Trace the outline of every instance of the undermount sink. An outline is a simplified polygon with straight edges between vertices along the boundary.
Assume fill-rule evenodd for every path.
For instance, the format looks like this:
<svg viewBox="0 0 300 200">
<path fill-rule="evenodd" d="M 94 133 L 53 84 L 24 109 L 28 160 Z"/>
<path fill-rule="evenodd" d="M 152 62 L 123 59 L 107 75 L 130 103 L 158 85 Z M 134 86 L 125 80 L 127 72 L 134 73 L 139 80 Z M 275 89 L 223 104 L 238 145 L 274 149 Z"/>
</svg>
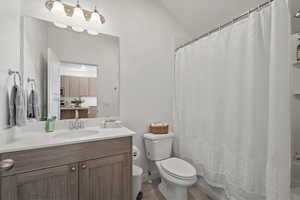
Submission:
<svg viewBox="0 0 300 200">
<path fill-rule="evenodd" d="M 71 131 L 67 131 L 56 133 L 58 134 L 53 135 L 53 138 L 64 138 L 66 139 L 71 138 L 69 139 L 74 138 L 83 137 L 96 135 L 99 134 L 99 131 L 95 130 L 69 130 Z"/>
</svg>

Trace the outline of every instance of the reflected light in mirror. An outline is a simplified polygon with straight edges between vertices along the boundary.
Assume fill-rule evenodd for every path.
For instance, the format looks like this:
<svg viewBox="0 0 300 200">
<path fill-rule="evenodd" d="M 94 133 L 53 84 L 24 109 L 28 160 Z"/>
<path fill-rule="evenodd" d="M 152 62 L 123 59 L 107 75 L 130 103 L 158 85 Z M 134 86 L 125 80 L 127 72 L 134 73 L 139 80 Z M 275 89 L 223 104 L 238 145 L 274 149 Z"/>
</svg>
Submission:
<svg viewBox="0 0 300 200">
<path fill-rule="evenodd" d="M 53 6 L 51 10 L 51 12 L 55 15 L 61 17 L 65 17 L 66 15 L 66 11 L 65 13 L 64 7 L 60 0 L 56 0 L 53 4 Z"/>
<path fill-rule="evenodd" d="M 58 22 L 54 22 L 54 24 L 56 27 L 63 28 L 67 28 L 68 26 L 62 23 Z"/>
<path fill-rule="evenodd" d="M 300 18 L 300 11 L 299 9 L 295 15 L 295 18 Z"/>
<path fill-rule="evenodd" d="M 87 30 L 87 33 L 91 35 L 98 35 L 99 33 L 95 31 L 91 30 Z"/>
<path fill-rule="evenodd" d="M 72 30 L 76 31 L 77 32 L 83 32 L 84 30 L 85 29 L 79 26 L 72 26 Z"/>
</svg>

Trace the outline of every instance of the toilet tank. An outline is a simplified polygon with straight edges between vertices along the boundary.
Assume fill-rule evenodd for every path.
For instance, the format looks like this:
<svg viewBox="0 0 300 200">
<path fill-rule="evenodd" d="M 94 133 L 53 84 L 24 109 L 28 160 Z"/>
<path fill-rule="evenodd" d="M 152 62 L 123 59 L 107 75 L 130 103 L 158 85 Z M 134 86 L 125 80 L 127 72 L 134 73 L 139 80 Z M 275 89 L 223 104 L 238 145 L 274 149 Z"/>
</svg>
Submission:
<svg viewBox="0 0 300 200">
<path fill-rule="evenodd" d="M 173 133 L 165 134 L 153 134 L 149 133 L 144 135 L 145 145 L 147 158 L 153 161 L 157 161 L 169 158 L 170 156 L 171 158 L 172 146 L 174 135 Z"/>
</svg>

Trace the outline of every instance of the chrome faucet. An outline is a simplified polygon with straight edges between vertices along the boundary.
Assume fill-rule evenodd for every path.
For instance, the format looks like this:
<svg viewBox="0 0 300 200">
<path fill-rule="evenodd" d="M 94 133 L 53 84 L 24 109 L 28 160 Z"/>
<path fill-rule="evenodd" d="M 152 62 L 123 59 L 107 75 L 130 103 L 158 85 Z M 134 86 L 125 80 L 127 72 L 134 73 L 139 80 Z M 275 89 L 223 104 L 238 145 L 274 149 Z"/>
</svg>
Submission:
<svg viewBox="0 0 300 200">
<path fill-rule="evenodd" d="M 74 121 L 70 121 L 69 126 L 70 129 L 81 129 L 85 128 L 85 124 L 84 121 L 79 119 L 79 112 L 76 108 L 75 113 L 75 119 Z"/>
</svg>

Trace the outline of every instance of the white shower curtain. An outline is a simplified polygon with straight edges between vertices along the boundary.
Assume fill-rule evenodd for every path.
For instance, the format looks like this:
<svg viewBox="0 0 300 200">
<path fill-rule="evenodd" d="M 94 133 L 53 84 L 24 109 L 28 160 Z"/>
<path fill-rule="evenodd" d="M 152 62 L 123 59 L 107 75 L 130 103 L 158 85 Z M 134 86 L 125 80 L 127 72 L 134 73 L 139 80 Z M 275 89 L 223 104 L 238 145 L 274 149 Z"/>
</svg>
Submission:
<svg viewBox="0 0 300 200">
<path fill-rule="evenodd" d="M 192 162 L 196 167 L 198 172 L 211 185 L 224 188 L 230 200 L 289 200 L 290 146 L 289 105 L 289 32 L 290 28 L 288 8 L 285 0 L 276 0 L 271 5 L 251 14 L 248 18 L 240 21 L 226 28 L 220 32 L 215 33 L 177 51 L 175 65 L 175 100 L 174 127 L 177 140 L 177 153 L 182 157 Z"/>
</svg>

